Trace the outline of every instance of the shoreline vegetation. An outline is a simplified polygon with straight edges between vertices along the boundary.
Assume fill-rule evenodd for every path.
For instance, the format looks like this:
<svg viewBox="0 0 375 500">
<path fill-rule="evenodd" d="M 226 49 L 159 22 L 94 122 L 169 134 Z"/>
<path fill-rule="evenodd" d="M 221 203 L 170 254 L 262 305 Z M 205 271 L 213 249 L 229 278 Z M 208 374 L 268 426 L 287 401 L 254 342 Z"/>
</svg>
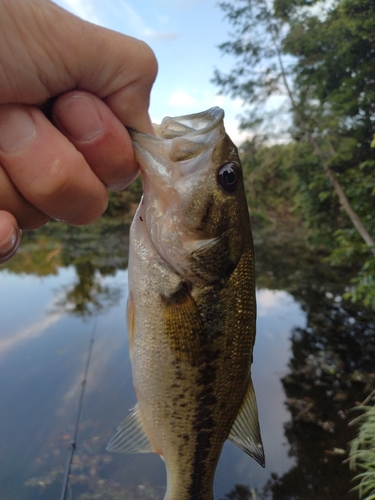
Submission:
<svg viewBox="0 0 375 500">
<path fill-rule="evenodd" d="M 355 478 L 355 482 L 359 483 L 352 489 L 358 491 L 359 499 L 368 500 L 375 500 L 375 455 L 374 451 L 375 447 L 375 390 L 373 390 L 363 403 L 359 405 L 354 409 L 361 413 L 349 423 L 350 426 L 357 426 L 357 436 L 350 442 L 349 459 L 349 465 L 351 470 L 359 472 Z"/>
</svg>

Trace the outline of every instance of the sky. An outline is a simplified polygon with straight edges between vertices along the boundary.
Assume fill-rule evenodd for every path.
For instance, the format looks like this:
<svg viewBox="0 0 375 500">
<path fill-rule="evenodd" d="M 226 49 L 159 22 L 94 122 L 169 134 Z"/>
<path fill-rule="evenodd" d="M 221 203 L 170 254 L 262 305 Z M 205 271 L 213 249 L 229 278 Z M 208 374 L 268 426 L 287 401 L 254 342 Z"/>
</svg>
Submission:
<svg viewBox="0 0 375 500">
<path fill-rule="evenodd" d="M 224 18 L 224 13 L 218 6 L 217 0 L 105 0 L 54 0 L 57 4 L 82 18 L 94 23 L 143 40 L 152 48 L 158 60 L 159 72 L 152 92 L 150 111 L 153 122 L 158 123 L 166 116 L 178 116 L 203 111 L 214 106 L 221 106 L 225 112 L 225 127 L 234 142 L 238 145 L 245 140 L 248 134 L 238 130 L 238 116 L 243 110 L 241 101 L 218 95 L 218 88 L 210 82 L 215 68 L 228 73 L 236 63 L 230 56 L 223 56 L 218 48 L 219 44 L 229 39 L 231 26 Z"/>
</svg>

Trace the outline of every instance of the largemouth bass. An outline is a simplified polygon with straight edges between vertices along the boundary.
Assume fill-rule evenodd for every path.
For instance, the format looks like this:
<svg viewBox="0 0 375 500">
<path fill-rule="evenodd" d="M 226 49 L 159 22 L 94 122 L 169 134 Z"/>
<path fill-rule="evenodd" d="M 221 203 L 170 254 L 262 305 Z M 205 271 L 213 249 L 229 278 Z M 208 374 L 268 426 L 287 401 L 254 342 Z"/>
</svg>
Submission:
<svg viewBox="0 0 375 500">
<path fill-rule="evenodd" d="M 128 322 L 129 344 L 134 386 L 138 403 L 110 441 L 107 450 L 133 453 L 154 451 L 164 459 L 167 471 L 167 488 L 165 500 L 212 500 L 214 474 L 224 442 L 228 438 L 264 466 L 264 455 L 259 428 L 257 406 L 250 372 L 255 334 L 256 307 L 255 298 L 253 245 L 241 166 L 237 150 L 225 131 L 223 122 L 224 112 L 218 107 L 205 112 L 174 118 L 167 117 L 155 128 L 156 136 L 131 131 L 136 157 L 140 165 L 144 187 L 144 195 L 133 221 L 130 232 Z"/>
</svg>

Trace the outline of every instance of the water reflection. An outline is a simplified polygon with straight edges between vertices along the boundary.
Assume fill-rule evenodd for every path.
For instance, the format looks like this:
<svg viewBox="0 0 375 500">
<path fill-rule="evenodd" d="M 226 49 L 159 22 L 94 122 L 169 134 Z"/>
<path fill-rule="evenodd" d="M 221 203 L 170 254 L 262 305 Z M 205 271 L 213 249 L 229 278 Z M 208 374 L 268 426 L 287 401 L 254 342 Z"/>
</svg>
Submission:
<svg viewBox="0 0 375 500">
<path fill-rule="evenodd" d="M 98 315 L 97 330 L 71 480 L 72 499 L 162 499 L 164 494 L 165 474 L 163 462 L 154 454 L 130 455 L 109 454 L 104 451 L 107 440 L 135 402 L 128 356 L 124 316 L 127 291 L 127 228 L 112 222 L 109 226 L 99 224 L 90 229 L 67 228 L 56 224 L 30 236 L 19 255 L 0 271 L 2 329 L 0 335 L 0 499 L 30 500 L 58 498 L 74 422 L 86 355 L 95 319 Z M 230 442 L 226 443 L 218 467 L 215 482 L 216 498 L 227 500 L 251 500 L 255 491 L 258 499 L 292 500 L 352 498 L 349 493 L 351 475 L 347 465 L 342 463 L 351 434 L 347 426 L 349 408 L 362 399 L 374 384 L 374 315 L 346 303 L 342 298 L 351 270 L 334 271 L 295 242 L 291 245 L 267 239 L 257 243 L 258 297 L 258 335 L 254 354 L 253 377 L 258 399 L 261 425 L 266 453 L 266 466 L 264 470 Z"/>
<path fill-rule="evenodd" d="M 76 276 L 75 280 L 60 288 L 56 293 L 59 297 L 54 303 L 56 309 L 87 317 L 93 315 L 118 303 L 121 293 L 120 289 L 113 286 L 108 287 L 103 284 L 103 277 L 115 275 L 118 270 L 127 269 L 128 249 L 129 241 L 128 236 L 129 228 L 128 224 L 107 219 L 85 227 L 73 227 L 51 222 L 45 227 L 37 232 L 26 232 L 23 238 L 23 245 L 15 257 L 3 267 L 16 274 L 26 274 L 42 276 L 57 275 L 60 268 L 74 267 Z"/>
<path fill-rule="evenodd" d="M 375 356 L 375 322 L 374 315 L 368 312 L 358 310 L 350 304 L 344 303 L 339 295 L 335 297 L 330 293 L 325 293 L 321 298 L 319 307 L 311 308 L 307 315 L 307 328 L 296 328 L 292 333 L 293 356 L 289 365 L 290 371 L 282 380 L 292 418 L 286 427 L 286 435 L 291 446 L 291 455 L 296 457 L 296 465 L 284 475 L 276 477 L 269 484 L 273 499 L 278 499 L 356 498 L 357 493 L 348 493 L 353 487 L 347 464 L 342 462 L 346 455 L 348 441 L 354 437 L 354 429 L 348 428 L 347 423 L 354 416 L 348 411 L 372 390 L 375 384 L 374 364 Z M 311 442 L 316 444 L 310 447 Z"/>
<path fill-rule="evenodd" d="M 249 487 L 242 485 L 236 485 L 233 490 L 226 494 L 222 500 L 255 500 L 259 499 L 259 497 L 256 490 L 254 489 L 249 490 Z"/>
<path fill-rule="evenodd" d="M 273 269 L 271 280 L 282 283 L 298 302 L 306 313 L 306 326 L 294 328 L 291 333 L 292 352 L 288 372 L 282 379 L 287 407 L 291 414 L 291 418 L 285 427 L 285 435 L 290 446 L 290 455 L 295 458 L 295 465 L 283 475 L 274 474 L 263 491 L 275 500 L 294 500 L 356 498 L 357 494 L 350 491 L 353 486 L 351 482 L 352 476 L 344 460 L 347 456 L 347 444 L 353 437 L 354 429 L 348 427 L 348 421 L 352 418 L 350 409 L 365 398 L 375 385 L 374 365 L 375 357 L 375 320 L 373 312 L 361 309 L 342 299 L 352 273 L 347 269 L 334 270 L 308 254 L 300 252 L 296 261 L 300 265 L 291 268 L 290 277 L 280 265 Z M 287 255 L 295 257 L 295 247 L 287 250 Z M 270 280 L 269 273 L 264 278 Z"/>
<path fill-rule="evenodd" d="M 92 262 L 80 262 L 75 264 L 76 274 L 77 274 L 75 282 L 61 289 L 59 294 L 61 298 L 55 301 L 55 309 L 71 313 L 82 316 L 91 316 L 118 303 L 121 295 L 121 288 L 111 287 L 105 286 L 102 279 L 103 275 L 96 269 Z"/>
</svg>

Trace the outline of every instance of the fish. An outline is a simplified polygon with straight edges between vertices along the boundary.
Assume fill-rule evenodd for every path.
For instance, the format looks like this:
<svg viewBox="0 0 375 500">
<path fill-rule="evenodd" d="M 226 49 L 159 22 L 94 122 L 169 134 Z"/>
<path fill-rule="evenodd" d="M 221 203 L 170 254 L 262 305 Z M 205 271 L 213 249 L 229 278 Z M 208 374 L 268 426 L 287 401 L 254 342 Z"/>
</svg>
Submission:
<svg viewBox="0 0 375 500">
<path fill-rule="evenodd" d="M 265 462 L 251 369 L 256 328 L 256 309 L 253 243 L 241 164 L 237 149 L 225 131 L 223 110 L 217 106 L 206 111 L 185 116 L 164 118 L 160 125 L 154 125 L 155 136 L 130 130 L 136 157 L 141 171 L 144 193 L 131 225 L 128 274 L 129 286 L 127 313 L 130 358 L 137 403 L 108 444 L 107 450 L 127 453 L 155 452 L 164 460 L 167 473 L 167 486 L 164 500 L 213 500 L 214 475 L 224 442 L 229 439 L 263 466 Z"/>
</svg>

